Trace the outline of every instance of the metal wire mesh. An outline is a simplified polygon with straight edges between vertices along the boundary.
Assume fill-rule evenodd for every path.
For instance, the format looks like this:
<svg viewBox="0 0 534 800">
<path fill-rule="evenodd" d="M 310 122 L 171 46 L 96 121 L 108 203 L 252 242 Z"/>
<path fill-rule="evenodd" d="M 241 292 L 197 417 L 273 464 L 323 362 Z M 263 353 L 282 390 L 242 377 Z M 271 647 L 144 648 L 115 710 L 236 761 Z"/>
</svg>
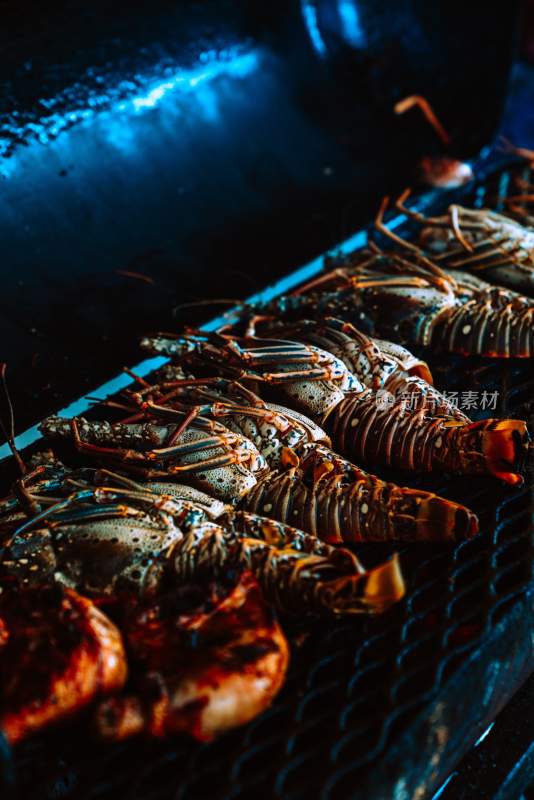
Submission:
<svg viewBox="0 0 534 800">
<path fill-rule="evenodd" d="M 483 714 L 492 716 L 534 664 L 527 628 L 532 624 L 533 524 L 532 464 L 523 488 L 512 490 L 485 478 L 424 478 L 416 482 L 471 507 L 479 514 L 482 534 L 457 546 L 408 545 L 400 551 L 409 591 L 403 603 L 381 618 L 337 621 L 287 620 L 285 626 L 292 643 L 292 663 L 286 685 L 270 709 L 247 726 L 208 744 L 198 744 L 183 740 L 160 743 L 137 742 L 103 747 L 93 742 L 82 725 L 22 745 L 15 758 L 21 796 L 42 800 L 63 798 L 147 800 L 268 797 L 299 798 L 389 797 L 400 786 L 410 798 L 418 785 L 423 793 L 440 784 L 448 768 L 473 742 Z M 498 413 L 533 421 L 534 410 L 534 376 L 529 362 L 502 362 L 445 357 L 429 359 L 440 389 L 498 391 Z M 474 688 L 468 674 L 476 674 L 476 664 L 494 659 L 500 651 L 505 680 L 497 663 L 494 684 Z M 466 721 L 457 737 L 438 722 L 450 706 Z M 383 557 L 388 548 L 369 545 L 358 551 L 368 564 Z M 432 768 L 423 769 L 420 760 L 427 758 L 429 742 L 434 743 Z M 484 203 L 484 186 L 476 195 L 477 202 Z M 390 476 L 405 484 L 406 476 Z"/>
</svg>

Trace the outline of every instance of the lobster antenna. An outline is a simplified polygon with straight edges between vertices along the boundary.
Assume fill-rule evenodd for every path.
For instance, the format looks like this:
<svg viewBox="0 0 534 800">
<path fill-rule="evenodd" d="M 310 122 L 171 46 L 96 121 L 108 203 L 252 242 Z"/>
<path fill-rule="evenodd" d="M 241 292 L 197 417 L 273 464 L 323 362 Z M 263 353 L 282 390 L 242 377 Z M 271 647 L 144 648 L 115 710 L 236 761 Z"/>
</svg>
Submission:
<svg viewBox="0 0 534 800">
<path fill-rule="evenodd" d="M 0 414 L 0 428 L 15 459 L 16 463 L 21 475 L 27 474 L 27 468 L 15 444 L 15 435 L 14 412 L 7 384 L 6 377 L 7 364 L 3 361 L 0 365 L 0 379 L 3 393 L 6 403 L 8 411 L 8 421 L 7 428 Z"/>
<path fill-rule="evenodd" d="M 422 95 L 411 95 L 397 102 L 394 107 L 395 114 L 401 115 L 416 106 L 420 109 L 427 122 L 431 125 L 438 137 L 445 146 L 449 146 L 451 142 L 451 138 L 438 118 L 429 102 Z"/>
<path fill-rule="evenodd" d="M 127 367 L 123 367 L 122 370 L 125 374 L 129 375 L 134 381 L 138 383 L 144 388 L 150 388 L 150 383 L 140 376 L 138 375 L 132 370 Z"/>
<path fill-rule="evenodd" d="M 376 229 L 381 233 L 402 247 L 421 254 L 421 249 L 392 231 L 384 224 L 384 215 L 389 203 L 389 197 L 385 196 L 382 200 L 374 223 Z"/>
<path fill-rule="evenodd" d="M 410 262 L 401 255 L 395 254 L 394 258 L 406 271 L 423 276 L 430 283 L 434 285 L 439 289 L 444 290 L 448 292 L 453 291 L 457 288 L 457 284 L 454 278 L 443 270 L 426 256 L 420 255 L 415 262 Z"/>
</svg>

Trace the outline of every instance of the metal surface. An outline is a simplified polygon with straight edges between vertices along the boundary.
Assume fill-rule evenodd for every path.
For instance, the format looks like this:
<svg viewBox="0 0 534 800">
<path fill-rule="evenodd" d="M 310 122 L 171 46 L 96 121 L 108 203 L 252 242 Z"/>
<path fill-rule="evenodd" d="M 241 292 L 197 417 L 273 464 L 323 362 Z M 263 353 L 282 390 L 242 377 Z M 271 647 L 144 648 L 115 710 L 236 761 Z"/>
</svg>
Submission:
<svg viewBox="0 0 534 800">
<path fill-rule="evenodd" d="M 19 795 L 33 799 L 151 800 L 268 797 L 381 800 L 431 797 L 534 668 L 534 627 L 533 464 L 529 465 L 525 486 L 514 491 L 487 478 L 425 478 L 416 482 L 472 507 L 479 514 L 482 534 L 458 547 L 410 545 L 402 548 L 401 557 L 408 584 L 407 598 L 392 612 L 378 619 L 325 622 L 285 620 L 293 655 L 288 681 L 271 709 L 249 725 L 203 746 L 183 740 L 102 747 L 85 736 L 83 724 L 58 731 L 22 745 L 14 756 Z M 534 378 L 530 362 L 429 357 L 438 387 L 458 391 L 498 391 L 498 414 L 525 418 L 532 430 L 534 419 Z M 369 563 L 386 555 L 383 548 L 369 545 L 357 551 Z M 484 202 L 484 185 L 474 193 L 478 202 Z M 392 475 L 398 482 L 415 482 L 410 476 Z M 489 192 L 503 176 L 488 180 Z"/>
<path fill-rule="evenodd" d="M 439 795 L 432 800 L 470 800 L 475 797 L 479 800 L 522 800 L 522 793 L 531 785 L 534 790 L 534 718 L 532 712 L 534 705 L 534 677 L 531 677 L 512 699 L 498 716 L 496 720 L 482 740 L 457 766 Z"/>
</svg>

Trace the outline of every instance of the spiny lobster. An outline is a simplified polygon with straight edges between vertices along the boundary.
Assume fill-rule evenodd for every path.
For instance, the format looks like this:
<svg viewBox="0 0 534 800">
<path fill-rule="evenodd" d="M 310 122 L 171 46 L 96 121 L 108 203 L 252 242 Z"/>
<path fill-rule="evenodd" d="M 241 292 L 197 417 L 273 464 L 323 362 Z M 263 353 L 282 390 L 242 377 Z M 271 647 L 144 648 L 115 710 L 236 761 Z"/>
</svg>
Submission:
<svg viewBox="0 0 534 800">
<path fill-rule="evenodd" d="M 476 517 L 464 507 L 426 491 L 402 487 L 381 480 L 332 452 L 328 435 L 307 417 L 281 406 L 268 403 L 237 382 L 221 378 L 185 379 L 179 367 L 169 367 L 164 370 L 166 378 L 173 376 L 175 380 L 153 385 L 144 385 L 138 392 L 124 392 L 125 400 L 135 403 L 128 411 L 140 410 L 127 419 L 172 423 L 177 408 L 182 412 L 196 409 L 198 413 L 224 420 L 227 427 L 251 438 L 271 469 L 238 503 L 241 508 L 267 514 L 282 522 L 293 524 L 332 543 L 367 540 L 434 540 L 462 539 L 477 532 Z M 117 403 L 122 408 L 129 408 L 123 403 Z"/>
<path fill-rule="evenodd" d="M 518 470 L 526 455 L 529 440 L 525 422 L 518 420 L 487 420 L 471 423 L 450 417 L 428 416 L 423 408 L 411 412 L 400 399 L 384 408 L 377 400 L 377 395 L 361 383 L 338 358 L 316 347 L 288 340 L 246 338 L 197 332 L 182 335 L 145 338 L 141 345 L 152 352 L 164 353 L 187 365 L 208 367 L 241 380 L 256 382 L 264 386 L 273 386 L 301 411 L 309 415 L 329 434 L 336 450 L 357 461 L 375 466 L 380 464 L 411 470 L 427 471 L 442 470 L 471 474 L 490 473 L 511 484 L 523 482 Z"/>
<path fill-rule="evenodd" d="M 243 315 L 262 314 L 289 320 L 330 316 L 342 318 L 369 332 L 397 341 L 407 346 L 420 345 L 436 351 L 501 358 L 519 357 L 528 358 L 534 356 L 534 301 L 511 290 L 495 286 L 458 270 L 447 272 L 415 252 L 384 252 L 374 246 L 355 252 L 326 266 L 333 267 L 292 295 L 283 296 L 263 306 L 243 310 Z"/>
<path fill-rule="evenodd" d="M 16 529 L 4 543 L 0 566 L 2 583 L 14 581 L 23 588 L 44 585 L 59 581 L 89 596 L 105 599 L 127 595 L 150 598 L 169 586 L 206 576 L 216 578 L 247 569 L 255 575 L 267 600 L 288 611 L 321 611 L 335 613 L 381 612 L 404 595 L 404 585 L 396 557 L 367 572 L 350 551 L 333 547 L 297 529 L 251 513 L 213 505 L 211 499 L 176 484 L 157 486 L 157 491 L 112 473 L 103 476 L 96 471 L 95 481 L 107 476 L 108 484 L 91 485 L 75 480 L 76 491 L 60 499 L 51 497 L 41 510 Z"/>
<path fill-rule="evenodd" d="M 382 233 L 407 249 L 426 256 L 444 268 L 453 270 L 458 269 L 481 275 L 491 283 L 507 287 L 530 296 L 534 295 L 534 230 L 524 226 L 515 220 L 487 208 L 473 209 L 458 205 L 450 205 L 447 214 L 435 217 L 429 217 L 406 206 L 405 202 L 410 193 L 407 189 L 395 203 L 396 208 L 418 224 L 420 229 L 416 244 L 407 241 L 392 233 L 382 222 L 380 213 L 376 225 Z"/>
<path fill-rule="evenodd" d="M 426 363 L 417 359 L 408 351 L 387 341 L 373 339 L 360 331 L 353 324 L 331 317 L 326 317 L 320 321 L 302 320 L 294 323 L 264 322 L 260 330 L 261 336 L 286 337 L 302 343 L 315 345 L 334 354 L 368 388 L 385 391 L 394 397 L 402 397 L 412 410 L 423 408 L 435 416 L 448 416 L 464 421 L 470 421 L 466 415 L 432 385 L 432 376 Z"/>
<path fill-rule="evenodd" d="M 204 418 L 194 413 L 189 415 L 184 413 L 173 427 L 148 424 L 111 425 L 107 422 L 91 423 L 82 418 L 69 420 L 57 417 L 50 417 L 42 423 L 42 430 L 48 436 L 65 435 L 66 427 L 80 453 L 105 458 L 112 464 L 121 465 L 131 473 L 155 480 L 171 476 L 184 478 L 195 486 L 223 500 L 236 499 L 245 494 L 267 470 L 267 464 L 253 443 L 243 435 L 233 432 L 217 421 Z"/>
</svg>

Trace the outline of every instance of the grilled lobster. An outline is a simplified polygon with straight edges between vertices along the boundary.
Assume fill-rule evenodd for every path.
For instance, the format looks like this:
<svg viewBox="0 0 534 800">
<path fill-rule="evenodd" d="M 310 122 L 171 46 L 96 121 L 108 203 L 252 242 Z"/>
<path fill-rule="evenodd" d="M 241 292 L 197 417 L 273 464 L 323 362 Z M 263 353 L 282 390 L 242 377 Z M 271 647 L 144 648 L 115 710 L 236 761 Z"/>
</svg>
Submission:
<svg viewBox="0 0 534 800">
<path fill-rule="evenodd" d="M 491 283 L 507 287 L 530 296 L 534 295 L 534 230 L 524 226 L 517 221 L 489 209 L 472 209 L 452 204 L 444 216 L 428 217 L 407 207 L 405 201 L 409 195 L 408 189 L 396 202 L 396 208 L 418 223 L 420 227 L 416 245 L 401 239 L 378 220 L 378 228 L 397 243 L 402 242 L 405 248 L 427 256 L 446 269 L 467 271 L 483 277 Z"/>
<path fill-rule="evenodd" d="M 247 512 L 238 512 L 212 504 L 209 498 L 173 484 L 170 494 L 165 486 L 156 491 L 118 476 L 110 476 L 111 485 L 88 486 L 48 506 L 17 529 L 4 547 L 0 568 L 2 581 L 15 581 L 22 586 L 41 586 L 59 580 L 92 597 L 113 598 L 132 594 L 141 598 L 155 596 L 178 579 L 182 582 L 206 577 L 216 579 L 248 568 L 256 576 L 268 601 L 290 611 L 322 611 L 331 613 L 380 612 L 404 596 L 404 587 L 397 560 L 393 559 L 367 572 L 351 552 L 333 547 L 299 530 Z"/>
<path fill-rule="evenodd" d="M 308 418 L 282 406 L 267 403 L 237 382 L 220 378 L 180 379 L 181 370 L 174 368 L 165 369 L 166 377 L 175 376 L 174 381 L 144 387 L 138 392 L 125 392 L 126 397 L 141 411 L 128 419 L 173 422 L 176 407 L 182 412 L 195 408 L 203 415 L 223 419 L 228 428 L 251 438 L 271 469 L 239 502 L 239 507 L 268 515 L 280 521 L 297 526 L 332 543 L 367 540 L 390 540 L 461 539 L 476 533 L 477 527 L 476 516 L 463 507 L 427 491 L 399 487 L 392 483 L 387 483 L 357 467 L 331 450 L 329 436 Z M 66 423 L 65 432 L 70 430 Z"/>
<path fill-rule="evenodd" d="M 301 411 L 309 415 L 330 435 L 334 448 L 358 463 L 389 466 L 416 471 L 449 471 L 467 474 L 491 474 L 511 484 L 522 483 L 520 469 L 527 453 L 528 433 L 524 421 L 493 419 L 470 423 L 454 418 L 427 415 L 424 408 L 413 412 L 400 399 L 391 405 L 378 402 L 376 393 L 364 387 L 338 358 L 316 347 L 287 340 L 241 338 L 218 334 L 205 334 L 198 332 L 175 337 L 161 336 L 143 340 L 143 346 L 153 352 L 164 353 L 187 364 L 207 366 L 241 380 L 257 382 L 265 387 L 273 386 Z"/>
<path fill-rule="evenodd" d="M 432 385 L 432 377 L 427 365 L 416 358 L 408 351 L 387 341 L 373 339 L 360 331 L 353 324 L 331 317 L 326 317 L 320 321 L 306 320 L 287 324 L 275 322 L 261 327 L 261 335 L 289 338 L 305 344 L 314 345 L 334 354 L 366 386 L 374 390 L 381 390 L 405 401 L 413 411 L 422 408 L 433 415 L 452 417 L 464 421 L 470 421 L 466 415 Z"/>
<path fill-rule="evenodd" d="M 420 345 L 436 351 L 501 358 L 519 357 L 528 359 L 534 355 L 534 300 L 459 271 L 446 271 L 416 253 L 406 251 L 385 253 L 374 247 L 358 251 L 338 261 L 336 267 L 328 271 L 295 294 L 282 297 L 264 306 L 243 310 L 243 314 L 260 313 L 289 320 L 333 316 L 353 323 L 359 328 L 407 346 Z"/>
</svg>

